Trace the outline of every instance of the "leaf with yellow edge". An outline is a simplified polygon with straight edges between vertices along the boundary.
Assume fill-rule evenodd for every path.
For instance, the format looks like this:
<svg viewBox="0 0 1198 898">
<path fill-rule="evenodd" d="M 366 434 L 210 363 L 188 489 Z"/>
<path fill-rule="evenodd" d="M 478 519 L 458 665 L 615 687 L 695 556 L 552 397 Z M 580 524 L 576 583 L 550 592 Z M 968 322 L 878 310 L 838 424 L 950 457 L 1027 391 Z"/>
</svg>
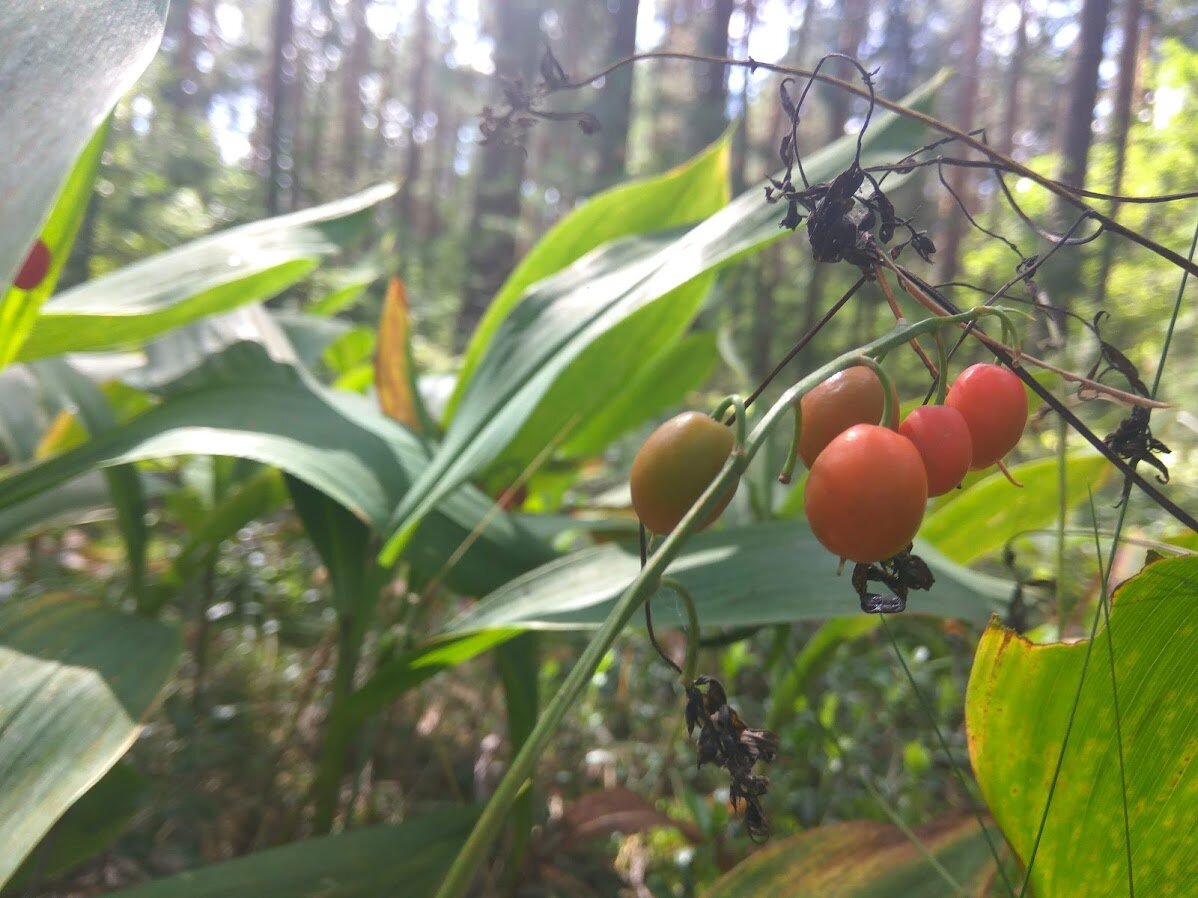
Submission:
<svg viewBox="0 0 1198 898">
<path fill-rule="evenodd" d="M 1135 893 L 1144 896 L 1191 896 L 1198 887 L 1195 811 L 1198 806 L 1198 692 L 1198 558 L 1187 557 L 1153 563 L 1116 592 L 1109 629 L 1100 629 L 1091 651 L 1088 643 L 1034 644 L 993 622 L 982 634 L 967 690 L 966 719 L 970 755 L 979 785 L 998 824 L 1025 865 L 1029 863 L 1070 717 L 1073 723 L 1029 882 L 1036 898 L 1129 895 L 1123 795 L 1109 653 L 1113 644 Z M 1074 713 L 1074 703 L 1084 667 L 1087 675 Z"/>
<path fill-rule="evenodd" d="M 375 384 L 381 409 L 385 414 L 417 432 L 426 430 L 415 385 L 409 324 L 409 308 L 405 286 L 401 278 L 394 276 L 389 283 L 380 319 L 378 345 L 375 361 Z"/>
<path fill-rule="evenodd" d="M 953 816 L 913 830 L 920 846 L 895 826 L 871 821 L 857 821 L 824 826 L 775 842 L 735 867 L 703 893 L 703 898 L 903 898 L 955 898 L 985 895 L 996 869 L 985 835 L 975 818 Z"/>
</svg>

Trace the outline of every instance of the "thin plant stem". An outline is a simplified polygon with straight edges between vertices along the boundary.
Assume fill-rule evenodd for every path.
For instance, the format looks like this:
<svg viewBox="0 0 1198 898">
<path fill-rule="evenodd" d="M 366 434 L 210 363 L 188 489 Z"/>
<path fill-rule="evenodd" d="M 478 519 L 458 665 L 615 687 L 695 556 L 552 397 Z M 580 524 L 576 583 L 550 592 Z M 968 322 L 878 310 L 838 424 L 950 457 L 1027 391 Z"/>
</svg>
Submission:
<svg viewBox="0 0 1198 898">
<path fill-rule="evenodd" d="M 1118 694 L 1112 630 L 1110 624 L 1110 612 L 1107 573 L 1103 565 L 1101 543 L 1096 529 L 1097 513 L 1092 490 L 1089 495 L 1092 518 L 1095 524 L 1094 540 L 1099 573 L 1100 590 L 1099 601 L 1104 623 L 1108 653 L 1108 659 L 1111 678 L 1112 700 L 1116 732 L 1116 741 L 1119 764 L 1123 820 L 1124 826 L 1129 898 L 1134 898 L 1135 893 L 1129 811 L 1127 797 L 1127 783 L 1122 733 L 1121 715 Z"/>
<path fill-rule="evenodd" d="M 949 746 L 923 694 L 919 689 L 902 653 L 885 614 L 880 615 L 882 626 L 923 712 L 933 730 L 950 766 L 960 785 L 970 807 L 982 831 L 991 853 L 1006 887 L 1008 895 L 1014 895 L 1014 887 L 1007 875 L 1001 856 L 989 830 L 986 826 L 981 808 L 960 766 L 954 760 Z"/>
</svg>

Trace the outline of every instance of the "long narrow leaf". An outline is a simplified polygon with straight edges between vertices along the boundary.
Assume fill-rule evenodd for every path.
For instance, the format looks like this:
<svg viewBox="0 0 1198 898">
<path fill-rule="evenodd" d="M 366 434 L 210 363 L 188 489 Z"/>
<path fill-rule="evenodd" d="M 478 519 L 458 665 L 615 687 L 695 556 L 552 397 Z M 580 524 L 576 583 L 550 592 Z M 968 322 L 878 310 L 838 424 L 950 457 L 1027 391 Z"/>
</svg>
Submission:
<svg viewBox="0 0 1198 898">
<path fill-rule="evenodd" d="M 27 855 L 65 810 L 121 757 L 141 729 L 139 722 L 175 667 L 181 648 L 178 633 L 158 623 L 116 612 L 93 600 L 54 593 L 31 601 L 11 603 L 0 611 L 0 783 L 0 887 L 6 882 Z"/>
<path fill-rule="evenodd" d="M 395 193 L 391 185 L 380 185 L 346 198 L 307 210 L 243 225 L 185 244 L 60 294 L 46 303 L 18 357 L 25 360 L 68 352 L 105 349 L 141 342 L 174 327 L 274 295 L 308 275 L 322 258 L 365 232 L 373 207 Z"/>
<path fill-rule="evenodd" d="M 847 575 L 837 575 L 838 562 L 818 543 L 804 523 L 786 521 L 697 535 L 668 571 L 692 592 L 703 626 L 746 626 L 860 615 L 859 602 Z M 641 568 L 638 553 L 609 544 L 560 558 L 504 585 L 454 622 L 449 631 L 460 634 L 493 628 L 584 629 L 598 626 Z M 911 593 L 908 612 L 954 617 L 982 624 L 997 604 L 1010 598 L 1013 584 L 957 566 L 916 544 L 937 578 L 931 591 Z M 654 605 L 654 616 L 661 626 L 684 626 L 687 618 L 667 590 Z"/>
<path fill-rule="evenodd" d="M 23 261 L 68 171 L 120 96 L 136 81 L 154 54 L 164 29 L 166 0 L 128 0 L 119 4 L 47 3 L 42 0 L 5 0 L 0 16 L 0 134 L 5 135 L 4 163 L 0 170 L 0 292 L 7 286 Z M 20 335 L 0 326 L 0 363 L 8 360 Z M 7 315 L 0 310 L 0 322 L 7 322 Z"/>
<path fill-rule="evenodd" d="M 364 398 L 323 388 L 301 370 L 271 361 L 259 345 L 241 342 L 220 353 L 178 385 L 179 391 L 155 408 L 100 435 L 76 449 L 19 470 L 0 481 L 0 510 L 51 488 L 94 467 L 117 465 L 147 459 L 199 454 L 245 458 L 272 465 L 300 478 L 379 530 L 398 501 L 428 464 L 428 451 L 415 435 L 385 416 Z M 553 557 L 550 550 L 506 515 L 493 511 L 491 499 L 468 486 L 449 495 L 411 551 L 409 560 L 427 576 L 444 575 L 452 588 L 471 593 L 486 592 Z M 447 561 L 477 527 L 481 532 L 459 561 L 446 571 Z"/>
</svg>

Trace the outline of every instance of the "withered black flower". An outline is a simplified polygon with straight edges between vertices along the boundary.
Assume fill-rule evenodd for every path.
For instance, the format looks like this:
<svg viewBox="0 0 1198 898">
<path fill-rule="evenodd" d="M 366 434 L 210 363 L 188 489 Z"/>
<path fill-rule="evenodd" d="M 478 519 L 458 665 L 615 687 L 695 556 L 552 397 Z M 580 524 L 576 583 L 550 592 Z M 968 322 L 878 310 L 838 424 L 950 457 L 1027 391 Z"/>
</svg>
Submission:
<svg viewBox="0 0 1198 898">
<path fill-rule="evenodd" d="M 1123 458 L 1133 463 L 1144 462 L 1158 471 L 1157 480 L 1162 483 L 1167 483 L 1169 479 L 1169 469 L 1154 453 L 1172 454 L 1170 448 L 1153 436 L 1150 426 L 1150 409 L 1138 406 L 1133 408 L 1128 417 L 1122 420 L 1115 431 L 1105 437 L 1104 441 L 1106 445 Z"/>
<path fill-rule="evenodd" d="M 746 830 L 754 841 L 764 841 L 769 835 L 769 820 L 757 799 L 768 791 L 769 782 L 765 776 L 755 775 L 752 770 L 758 761 L 771 761 L 777 756 L 778 738 L 773 732 L 749 727 L 727 703 L 726 693 L 719 681 L 703 676 L 686 688 L 687 699 L 686 714 L 688 733 L 693 734 L 695 727 L 700 729 L 697 745 L 697 765 L 714 764 L 728 771 L 731 781 L 729 796 L 734 809 L 743 806 Z"/>
<path fill-rule="evenodd" d="M 913 553 L 911 544 L 905 550 L 892 558 L 873 564 L 859 563 L 855 565 L 852 575 L 852 584 L 859 597 L 862 612 L 874 614 L 889 613 L 900 613 L 905 610 L 909 590 L 928 590 L 934 583 L 934 576 L 924 560 Z M 868 590 L 871 582 L 881 583 L 890 589 L 891 593 L 876 593 Z"/>
</svg>

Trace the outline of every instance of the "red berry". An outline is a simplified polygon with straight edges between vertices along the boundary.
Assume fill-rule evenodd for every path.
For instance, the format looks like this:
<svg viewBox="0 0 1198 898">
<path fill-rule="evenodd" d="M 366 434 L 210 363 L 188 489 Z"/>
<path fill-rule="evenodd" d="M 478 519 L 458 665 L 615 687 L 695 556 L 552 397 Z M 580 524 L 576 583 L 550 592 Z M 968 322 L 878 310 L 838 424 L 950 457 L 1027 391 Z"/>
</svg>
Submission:
<svg viewBox="0 0 1198 898">
<path fill-rule="evenodd" d="M 37 287 L 44 279 L 49 269 L 51 262 L 51 253 L 44 241 L 39 238 L 34 243 L 14 281 L 15 286 L 23 290 L 31 290 Z"/>
<path fill-rule="evenodd" d="M 1022 435 L 1028 416 L 1027 394 L 1023 383 L 1018 376 L 1005 367 L 992 364 L 977 364 L 965 369 L 949 389 L 945 404 L 958 410 L 964 416 L 973 444 L 972 469 L 977 470 L 988 467 L 1001 459 L 1015 447 Z"/>
<path fill-rule="evenodd" d="M 947 406 L 922 406 L 913 410 L 903 421 L 898 431 L 915 445 L 923 459 L 928 478 L 928 496 L 935 497 L 948 492 L 960 484 L 971 465 L 973 456 L 972 441 L 966 420 L 957 409 Z"/>
<path fill-rule="evenodd" d="M 825 547 L 838 556 L 862 563 L 882 561 L 899 553 L 912 541 L 923 519 L 927 496 L 927 477 L 921 456 L 911 441 L 895 431 L 874 424 L 858 424 L 847 429 L 832 440 L 817 457 L 809 473 L 804 495 L 804 508 L 813 533 Z"/>
</svg>

